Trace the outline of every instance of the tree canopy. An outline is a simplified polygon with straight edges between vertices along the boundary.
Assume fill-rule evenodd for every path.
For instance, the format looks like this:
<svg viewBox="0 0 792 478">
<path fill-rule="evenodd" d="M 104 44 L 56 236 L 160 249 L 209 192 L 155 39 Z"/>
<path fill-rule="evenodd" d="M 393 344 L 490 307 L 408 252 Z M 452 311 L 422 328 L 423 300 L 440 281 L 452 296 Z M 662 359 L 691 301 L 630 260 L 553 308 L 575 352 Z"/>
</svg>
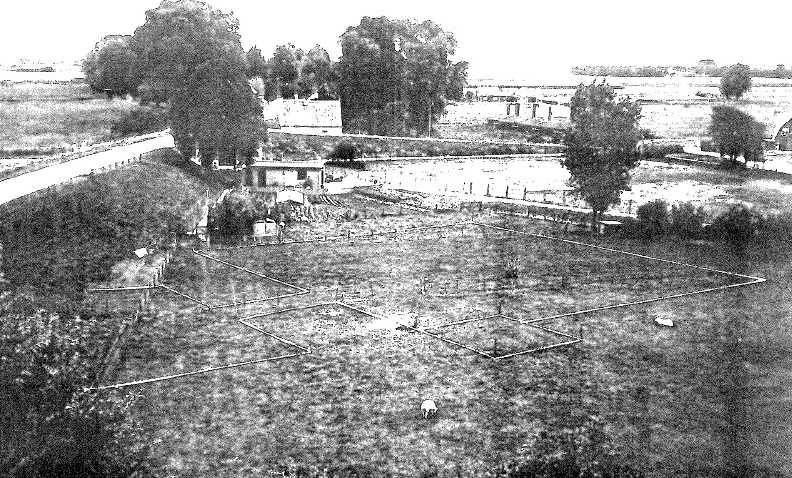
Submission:
<svg viewBox="0 0 792 478">
<path fill-rule="evenodd" d="M 131 36 L 111 35 L 103 38 L 96 45 L 83 62 L 82 67 L 86 81 L 93 90 L 105 92 L 109 96 L 131 94 L 136 94 L 139 83 L 133 72 L 133 68 L 136 58 L 134 53 L 129 47 Z"/>
<path fill-rule="evenodd" d="M 205 165 L 217 159 L 222 163 L 232 164 L 240 157 L 252 157 L 263 132 L 260 103 L 248 83 L 249 64 L 240 42 L 238 21 L 231 15 L 222 13 L 197 0 L 163 0 L 158 7 L 146 13 L 146 22 L 136 30 L 129 44 L 136 57 L 135 71 L 141 82 L 140 92 L 143 100 L 166 101 L 170 104 L 170 124 L 177 147 L 183 155 L 190 156 L 198 147 Z"/>
<path fill-rule="evenodd" d="M 568 169 L 571 176 L 570 183 L 576 195 L 583 199 L 592 209 L 595 221 L 609 206 L 618 203 L 622 191 L 627 190 L 629 183 L 629 172 L 637 163 L 636 146 L 641 137 L 638 121 L 640 117 L 640 106 L 628 98 L 617 100 L 614 89 L 603 82 L 599 84 L 593 83 L 587 86 L 580 85 L 571 101 L 570 108 L 571 127 L 564 138 L 567 149 L 562 165 Z"/>
<path fill-rule="evenodd" d="M 763 152 L 764 124 L 757 121 L 750 115 L 736 108 L 728 106 L 713 106 L 709 131 L 714 141 L 718 146 L 719 153 L 723 157 L 727 157 L 730 162 L 735 163 L 740 155 L 747 161 L 763 161 Z"/>
<path fill-rule="evenodd" d="M 456 48 L 456 41 L 452 34 L 431 21 L 419 23 L 403 20 L 391 20 L 385 17 L 374 18 L 364 17 L 358 26 L 350 27 L 340 38 L 342 53 L 339 65 L 343 128 L 382 134 L 426 134 L 444 111 L 449 99 L 460 99 L 466 73 L 466 63 L 452 64 L 451 60 Z"/>
<path fill-rule="evenodd" d="M 719 88 L 722 94 L 728 99 L 732 97 L 739 99 L 750 89 L 752 85 L 751 72 L 750 67 L 746 65 L 738 63 L 727 68 L 722 75 Z"/>
</svg>

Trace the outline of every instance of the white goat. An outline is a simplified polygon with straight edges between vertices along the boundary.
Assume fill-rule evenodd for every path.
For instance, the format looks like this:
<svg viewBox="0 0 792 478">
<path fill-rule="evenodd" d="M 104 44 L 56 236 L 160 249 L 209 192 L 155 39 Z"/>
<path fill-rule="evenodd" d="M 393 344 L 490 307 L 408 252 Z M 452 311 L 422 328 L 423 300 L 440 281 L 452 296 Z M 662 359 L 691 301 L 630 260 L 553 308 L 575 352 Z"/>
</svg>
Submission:
<svg viewBox="0 0 792 478">
<path fill-rule="evenodd" d="M 427 399 L 422 402 L 421 407 L 422 414 L 424 419 L 430 418 L 436 415 L 437 411 L 437 407 L 434 401 L 430 399 Z"/>
</svg>

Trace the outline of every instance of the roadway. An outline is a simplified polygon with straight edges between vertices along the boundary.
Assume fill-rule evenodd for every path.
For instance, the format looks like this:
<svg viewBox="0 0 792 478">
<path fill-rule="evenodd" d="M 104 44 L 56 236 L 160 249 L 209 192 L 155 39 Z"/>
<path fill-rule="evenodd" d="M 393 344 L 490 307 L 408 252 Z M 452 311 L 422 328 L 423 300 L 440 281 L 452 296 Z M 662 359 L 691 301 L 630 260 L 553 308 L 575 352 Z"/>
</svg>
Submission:
<svg viewBox="0 0 792 478">
<path fill-rule="evenodd" d="M 97 170 L 114 165 L 119 162 L 126 161 L 157 149 L 174 147 L 174 141 L 172 135 L 166 134 L 131 144 L 115 147 L 109 150 L 95 153 L 8 179 L 0 181 L 0 204 L 4 204 L 13 200 L 43 189 L 66 182 L 73 178 L 90 174 L 92 170 Z"/>
</svg>

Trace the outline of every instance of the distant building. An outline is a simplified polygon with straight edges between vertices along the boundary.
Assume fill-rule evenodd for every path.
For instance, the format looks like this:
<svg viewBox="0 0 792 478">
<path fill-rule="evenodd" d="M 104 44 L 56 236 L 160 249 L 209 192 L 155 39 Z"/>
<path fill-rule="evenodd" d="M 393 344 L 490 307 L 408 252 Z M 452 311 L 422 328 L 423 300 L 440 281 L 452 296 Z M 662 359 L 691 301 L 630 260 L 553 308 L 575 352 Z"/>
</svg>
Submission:
<svg viewBox="0 0 792 478">
<path fill-rule="evenodd" d="M 254 189 L 267 188 L 296 188 L 319 189 L 324 187 L 324 160 L 308 161 L 270 161 L 263 159 L 258 159 L 247 168 L 246 185 Z"/>
<path fill-rule="evenodd" d="M 535 97 L 527 97 L 519 101 L 511 102 L 507 104 L 507 116 L 514 116 L 523 119 L 551 122 L 556 121 L 556 122 L 568 120 L 570 115 L 570 108 L 569 103 L 560 102 L 555 100 L 543 99 L 539 99 Z"/>
<path fill-rule="evenodd" d="M 291 133 L 339 135 L 342 131 L 341 112 L 340 100 L 283 99 L 279 98 L 270 102 L 263 102 L 263 112 L 264 118 L 268 123 L 270 129 Z"/>
<path fill-rule="evenodd" d="M 792 119 L 791 119 L 785 123 L 778 129 L 775 137 L 775 141 L 779 150 L 786 151 L 792 150 Z"/>
</svg>

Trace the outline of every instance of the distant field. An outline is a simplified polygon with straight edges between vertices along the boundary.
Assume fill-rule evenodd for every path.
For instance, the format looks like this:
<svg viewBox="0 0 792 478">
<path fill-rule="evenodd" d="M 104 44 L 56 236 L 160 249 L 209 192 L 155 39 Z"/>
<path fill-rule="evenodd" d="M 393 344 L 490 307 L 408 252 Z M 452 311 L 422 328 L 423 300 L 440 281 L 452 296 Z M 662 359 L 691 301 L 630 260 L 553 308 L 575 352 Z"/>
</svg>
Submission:
<svg viewBox="0 0 792 478">
<path fill-rule="evenodd" d="M 582 346 L 496 362 L 417 332 L 394 330 L 395 316 L 434 327 L 468 317 L 483 317 L 500 312 L 523 320 L 596 306 L 731 283 L 729 277 L 533 237 L 522 237 L 471 225 L 391 237 L 386 236 L 325 243 L 214 251 L 214 255 L 314 291 L 298 299 L 206 313 L 174 294 L 155 291 L 154 306 L 158 313 L 135 332 L 117 379 L 130 380 L 282 354 L 284 346 L 237 323 L 236 318 L 337 299 L 385 317 L 382 321 L 334 304 L 254 318 L 254 324 L 312 349 L 311 354 L 283 361 L 195 376 L 147 386 L 138 411 L 159 444 L 155 449 L 167 473 L 212 476 L 262 475 L 271 470 L 322 469 L 370 470 L 374 475 L 416 476 L 431 470 L 457 471 L 463 476 L 478 476 L 509 460 L 525 459 L 543 431 L 555 435 L 584 416 L 605 422 L 607 436 L 621 456 L 666 476 L 689 467 L 721 449 L 717 434 L 718 412 L 710 404 L 717 382 L 686 382 L 687 375 L 708 371 L 690 342 L 711 319 L 692 298 L 682 314 L 676 301 L 548 322 L 548 326 L 576 335 L 582 324 L 586 341 Z M 235 274 L 227 275 L 185 250 L 175 281 L 187 278 L 182 287 L 212 301 L 273 293 L 271 284 Z M 497 319 L 447 329 L 445 337 L 500 354 L 546 343 L 555 338 Z M 658 314 L 678 314 L 685 325 L 679 335 L 656 328 L 651 319 Z M 424 397 L 436 397 L 441 409 L 437 421 L 421 421 L 418 406 Z M 408 216 L 401 217 L 401 227 L 450 221 L 461 216 Z M 639 387 L 648 388 L 649 403 L 637 401 Z M 512 227 L 537 229 L 527 223 L 510 223 Z M 428 280 L 425 294 L 420 293 L 422 278 Z"/>
<path fill-rule="evenodd" d="M 26 83 L 2 83 L 0 87 L 0 124 L 4 125 L 0 131 L 0 157 L 33 156 L 50 154 L 66 149 L 71 145 L 85 142 L 94 143 L 110 139 L 110 128 L 113 122 L 132 109 L 134 103 L 121 99 L 108 100 L 103 96 L 93 94 L 86 84 L 76 83 L 54 84 Z"/>
</svg>

